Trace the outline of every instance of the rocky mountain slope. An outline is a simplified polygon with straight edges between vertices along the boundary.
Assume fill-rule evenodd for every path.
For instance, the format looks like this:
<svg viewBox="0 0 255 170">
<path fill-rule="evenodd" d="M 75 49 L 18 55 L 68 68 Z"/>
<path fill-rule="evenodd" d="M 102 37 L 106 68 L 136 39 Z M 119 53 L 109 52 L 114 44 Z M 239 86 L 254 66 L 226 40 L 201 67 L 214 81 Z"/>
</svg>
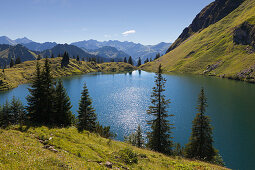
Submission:
<svg viewBox="0 0 255 170">
<path fill-rule="evenodd" d="M 132 56 L 135 61 L 137 61 L 140 56 L 143 62 L 147 58 L 155 58 L 156 54 L 159 53 L 164 54 L 171 44 L 172 43 L 165 43 L 163 42 L 156 45 L 143 45 L 139 43 L 135 43 L 126 41 L 122 42 L 115 40 L 106 41 L 102 42 L 94 40 L 83 40 L 85 41 L 75 42 L 71 44 L 73 45 L 90 50 L 94 50 L 102 47 L 107 46 L 113 47 L 119 50 L 124 52 L 129 55 Z"/>
<path fill-rule="evenodd" d="M 16 60 L 16 58 L 20 57 L 22 62 L 36 59 L 36 54 L 33 52 L 29 50 L 25 47 L 19 44 L 14 46 L 3 44 L 1 45 L 0 43 L 0 63 L 1 67 L 4 67 L 5 65 L 9 65 L 11 59 Z"/>
<path fill-rule="evenodd" d="M 246 0 L 240 5 L 225 17 L 219 21 L 198 32 L 195 33 L 177 47 L 157 60 L 146 64 L 141 67 L 142 69 L 155 71 L 158 65 L 162 64 L 165 72 L 183 72 L 188 73 L 212 75 L 246 81 L 255 82 L 255 50 L 254 46 L 255 34 L 255 0 Z"/>
<path fill-rule="evenodd" d="M 223 18 L 229 14 L 239 6 L 244 0 L 216 0 L 210 4 L 203 9 L 195 18 L 191 24 L 186 28 L 183 31 L 176 41 L 175 41 L 167 51 L 168 52 L 174 49 L 191 36 L 195 33 L 215 23 Z"/>
</svg>

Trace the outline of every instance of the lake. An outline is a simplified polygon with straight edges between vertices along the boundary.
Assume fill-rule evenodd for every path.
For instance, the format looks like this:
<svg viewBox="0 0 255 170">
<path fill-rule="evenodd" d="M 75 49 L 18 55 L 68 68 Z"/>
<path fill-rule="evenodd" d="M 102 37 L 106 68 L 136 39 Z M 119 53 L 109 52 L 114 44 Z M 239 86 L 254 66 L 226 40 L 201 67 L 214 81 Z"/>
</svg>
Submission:
<svg viewBox="0 0 255 170">
<path fill-rule="evenodd" d="M 193 75 L 170 74 L 163 76 L 167 79 L 165 96 L 171 100 L 169 109 L 169 113 L 176 115 L 170 119 L 174 126 L 173 133 L 174 141 L 179 142 L 183 145 L 187 143 L 191 132 L 192 121 L 196 114 L 197 99 L 200 92 L 201 87 L 205 88 L 206 95 L 208 99 L 208 106 L 206 114 L 210 116 L 212 121 L 214 138 L 215 142 L 214 147 L 219 150 L 228 168 L 239 169 L 252 169 L 255 159 L 255 97 L 255 84 L 248 83 L 212 77 L 197 76 Z M 122 74 L 105 74 L 97 73 L 68 77 L 62 79 L 65 87 L 73 105 L 72 109 L 73 113 L 77 114 L 78 104 L 84 82 L 86 82 L 97 113 L 99 122 L 104 125 L 111 126 L 111 130 L 117 134 L 116 140 L 123 140 L 123 137 L 133 132 L 137 127 L 140 124 L 144 133 L 150 130 L 146 123 L 149 118 L 146 111 L 150 103 L 150 97 L 154 83 L 154 78 L 155 74 L 142 71 L 133 71 L 132 73 Z M 29 85 L 25 84 L 6 92 L 0 92 L 0 103 L 3 104 L 6 99 L 11 99 L 13 95 L 20 99 L 25 104 Z"/>
</svg>

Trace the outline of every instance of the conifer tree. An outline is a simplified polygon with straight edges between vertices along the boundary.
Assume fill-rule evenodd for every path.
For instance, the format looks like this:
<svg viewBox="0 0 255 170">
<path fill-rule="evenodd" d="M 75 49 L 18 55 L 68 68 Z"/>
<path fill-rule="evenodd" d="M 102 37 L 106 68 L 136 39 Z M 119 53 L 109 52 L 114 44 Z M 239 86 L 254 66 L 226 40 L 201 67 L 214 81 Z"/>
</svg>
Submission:
<svg viewBox="0 0 255 170">
<path fill-rule="evenodd" d="M 26 113 L 24 107 L 22 103 L 19 99 L 17 99 L 13 96 L 12 100 L 11 101 L 9 109 L 10 111 L 10 120 L 11 124 L 18 124 L 23 125 L 25 123 L 26 119 Z"/>
<path fill-rule="evenodd" d="M 55 58 L 53 53 L 52 52 L 51 58 Z"/>
<path fill-rule="evenodd" d="M 84 85 L 80 102 L 79 101 L 78 119 L 78 130 L 80 131 L 87 130 L 91 132 L 95 131 L 96 125 L 96 121 L 97 117 L 94 109 L 92 105 L 92 101 L 89 95 L 89 93 L 85 82 Z"/>
<path fill-rule="evenodd" d="M 125 137 L 123 138 L 125 138 L 125 142 L 132 144 L 134 146 L 141 147 L 139 148 L 143 147 L 144 143 L 144 142 L 141 129 L 140 125 L 138 125 L 138 127 L 136 131 L 136 132 L 130 134 L 129 136 Z"/>
<path fill-rule="evenodd" d="M 61 80 L 60 79 L 57 83 L 56 88 L 55 109 L 55 113 L 56 111 L 55 118 L 55 124 L 61 126 L 65 126 L 63 127 L 69 126 L 72 124 L 73 116 L 71 110 L 70 110 L 72 106 L 70 100 L 70 99 L 67 94 L 65 89 Z"/>
<path fill-rule="evenodd" d="M 141 58 L 139 57 L 137 66 L 138 68 L 141 64 Z"/>
<path fill-rule="evenodd" d="M 15 60 L 15 64 L 20 64 L 21 62 L 21 58 L 19 57 Z"/>
<path fill-rule="evenodd" d="M 147 111 L 147 115 L 148 114 L 154 117 L 154 119 L 147 121 L 148 123 L 151 127 L 152 131 L 148 133 L 148 147 L 153 150 L 159 152 L 166 154 L 172 154 L 172 146 L 171 135 L 170 137 L 172 126 L 174 124 L 170 124 L 168 119 L 166 118 L 173 116 L 172 113 L 170 116 L 167 112 L 167 107 L 170 102 L 169 100 L 165 100 L 165 96 L 163 93 L 165 90 L 165 85 L 166 79 L 162 77 L 162 72 L 161 65 L 160 65 L 157 72 L 155 78 L 156 78 L 155 82 L 157 86 L 153 87 L 153 92 L 151 96 L 151 104 L 152 104 Z"/>
<path fill-rule="evenodd" d="M 133 65 L 133 61 L 131 55 L 128 60 L 128 63 L 132 65 Z"/>
<path fill-rule="evenodd" d="M 8 101 L 6 99 L 6 101 L 2 108 L 0 114 L 1 112 L 0 117 L 0 127 L 4 128 L 8 127 L 11 123 L 11 119 L 10 106 Z"/>
<path fill-rule="evenodd" d="M 37 60 L 41 60 L 41 56 L 39 54 L 37 57 Z"/>
<path fill-rule="evenodd" d="M 78 54 L 76 60 L 79 61 L 80 61 L 80 58 Z"/>
<path fill-rule="evenodd" d="M 159 58 L 160 58 L 160 53 L 157 53 L 155 58 L 153 59 L 155 60 Z"/>
<path fill-rule="evenodd" d="M 123 61 L 124 63 L 128 63 L 127 62 L 126 56 Z"/>
<path fill-rule="evenodd" d="M 65 51 L 62 59 L 61 62 L 61 67 L 67 67 L 69 63 L 69 54 L 66 52 Z"/>
<path fill-rule="evenodd" d="M 14 62 L 12 58 L 10 61 L 10 68 L 14 66 Z"/>
<path fill-rule="evenodd" d="M 210 120 L 208 116 L 205 116 L 205 113 L 207 105 L 207 100 L 204 93 L 204 89 L 202 87 L 198 100 L 198 112 L 192 123 L 193 123 L 191 136 L 189 142 L 186 146 L 186 157 L 191 158 L 193 158 L 201 160 L 211 161 L 216 154 L 216 152 L 213 146 L 212 128 L 210 124 Z"/>
<path fill-rule="evenodd" d="M 43 123 L 42 116 L 43 103 L 42 98 L 43 93 L 42 90 L 42 84 L 41 69 L 38 61 L 37 60 L 36 69 L 36 73 L 33 79 L 32 78 L 32 83 L 31 88 L 28 88 L 30 95 L 27 96 L 27 105 L 26 109 L 28 113 L 28 117 L 32 124 L 41 124 Z"/>
<path fill-rule="evenodd" d="M 55 89 L 55 84 L 53 80 L 53 78 L 51 74 L 51 69 L 48 58 L 46 57 L 43 69 L 41 76 L 42 88 L 42 96 L 41 102 L 43 102 L 43 107 L 41 111 L 42 113 L 42 120 L 44 121 L 45 125 L 52 125 L 54 124 L 55 112 L 54 107 Z"/>
</svg>

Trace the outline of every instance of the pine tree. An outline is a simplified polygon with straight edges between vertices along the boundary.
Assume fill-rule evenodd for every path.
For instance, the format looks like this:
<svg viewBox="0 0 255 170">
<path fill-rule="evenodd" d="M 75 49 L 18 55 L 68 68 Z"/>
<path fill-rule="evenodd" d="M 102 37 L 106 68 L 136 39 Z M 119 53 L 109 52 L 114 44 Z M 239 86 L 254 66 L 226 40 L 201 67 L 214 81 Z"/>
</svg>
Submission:
<svg viewBox="0 0 255 170">
<path fill-rule="evenodd" d="M 127 62 L 126 56 L 123 61 L 124 63 L 128 63 Z"/>
<path fill-rule="evenodd" d="M 10 106 L 8 101 L 6 101 L 1 110 L 0 119 L 0 127 L 4 128 L 8 127 L 11 123 L 11 119 Z"/>
<path fill-rule="evenodd" d="M 198 100 L 198 112 L 192 123 L 193 123 L 191 136 L 189 142 L 186 146 L 186 157 L 191 158 L 193 158 L 201 160 L 211 161 L 216 154 L 216 152 L 213 146 L 212 128 L 210 124 L 210 120 L 208 116 L 205 116 L 205 113 L 207 105 L 207 100 L 204 93 L 204 89 L 202 87 Z"/>
<path fill-rule="evenodd" d="M 41 60 L 41 56 L 39 54 L 37 57 L 37 60 Z"/>
<path fill-rule="evenodd" d="M 42 96 L 41 102 L 43 103 L 43 107 L 41 111 L 42 113 L 42 120 L 43 120 L 45 125 L 52 125 L 54 124 L 55 112 L 54 107 L 55 89 L 55 84 L 53 80 L 53 78 L 51 74 L 51 69 L 48 58 L 46 57 L 43 70 L 41 75 L 42 89 Z"/>
<path fill-rule="evenodd" d="M 140 126 L 139 124 L 136 132 L 136 137 L 137 135 L 136 140 L 137 138 L 136 146 L 141 148 L 142 147 L 143 147 L 144 142 L 142 134 L 142 131 Z"/>
<path fill-rule="evenodd" d="M 155 58 L 153 59 L 155 60 L 159 58 L 160 58 L 160 53 L 157 53 Z"/>
<path fill-rule="evenodd" d="M 42 90 L 42 84 L 41 69 L 38 61 L 37 60 L 36 69 L 36 73 L 33 79 L 32 78 L 32 83 L 31 88 L 28 89 L 30 94 L 26 97 L 28 106 L 27 105 L 26 109 L 28 113 L 28 117 L 32 124 L 41 124 L 43 123 L 42 116 L 43 103 L 42 98 L 43 93 Z"/>
<path fill-rule="evenodd" d="M 10 61 L 10 68 L 14 66 L 14 62 L 12 58 Z"/>
<path fill-rule="evenodd" d="M 61 80 L 60 79 L 57 83 L 56 88 L 55 109 L 55 113 L 56 111 L 55 118 L 55 125 L 62 126 L 67 127 L 65 126 L 69 126 L 72 124 L 73 116 L 71 110 L 70 110 L 72 107 L 70 100 L 70 99 L 67 94 L 65 89 Z"/>
<path fill-rule="evenodd" d="M 52 52 L 51 58 L 55 58 L 53 53 Z"/>
<path fill-rule="evenodd" d="M 11 101 L 9 109 L 10 111 L 10 120 L 11 124 L 19 124 L 21 126 L 25 124 L 26 120 L 26 116 L 27 116 L 23 105 L 21 101 L 18 99 L 17 99 L 13 96 L 13 97 Z"/>
<path fill-rule="evenodd" d="M 61 62 L 61 67 L 64 68 L 62 67 L 67 67 L 69 63 L 69 54 L 66 52 L 65 51 L 62 59 Z"/>
<path fill-rule="evenodd" d="M 138 68 L 141 64 L 141 58 L 139 57 L 137 66 Z"/>
<path fill-rule="evenodd" d="M 15 64 L 20 64 L 21 62 L 21 58 L 19 57 L 15 60 Z"/>
<path fill-rule="evenodd" d="M 91 132 L 95 131 L 96 125 L 96 121 L 97 117 L 94 109 L 92 105 L 92 101 L 89 95 L 89 93 L 85 82 L 83 89 L 81 99 L 79 103 L 78 118 L 78 130 L 80 131 L 87 130 Z"/>
<path fill-rule="evenodd" d="M 128 63 L 132 65 L 133 65 L 133 61 L 131 55 L 128 60 Z"/>
<path fill-rule="evenodd" d="M 76 60 L 79 61 L 80 61 L 80 58 L 78 54 Z"/>
<path fill-rule="evenodd" d="M 148 133 L 148 147 L 153 150 L 159 152 L 166 154 L 172 154 L 172 146 L 171 135 L 170 137 L 172 126 L 174 124 L 170 124 L 168 119 L 166 118 L 173 116 L 168 114 L 166 108 L 167 110 L 167 107 L 170 102 L 169 100 L 165 100 L 165 96 L 163 93 L 165 90 L 165 85 L 166 79 L 162 77 L 162 72 L 161 65 L 160 65 L 157 72 L 155 78 L 156 78 L 155 82 L 157 86 L 153 87 L 153 92 L 151 96 L 151 104 L 152 104 L 147 111 L 148 112 L 146 113 L 156 118 L 149 121 L 147 121 L 150 126 L 151 124 L 151 127 L 152 131 Z"/>
</svg>

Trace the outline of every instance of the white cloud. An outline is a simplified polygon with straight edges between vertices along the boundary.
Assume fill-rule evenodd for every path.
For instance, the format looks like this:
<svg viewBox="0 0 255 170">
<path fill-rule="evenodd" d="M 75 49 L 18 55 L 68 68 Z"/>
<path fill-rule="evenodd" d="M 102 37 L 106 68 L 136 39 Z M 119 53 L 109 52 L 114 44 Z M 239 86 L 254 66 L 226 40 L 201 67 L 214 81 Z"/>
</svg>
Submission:
<svg viewBox="0 0 255 170">
<path fill-rule="evenodd" d="M 129 30 L 122 33 L 123 36 L 128 36 L 129 34 L 133 34 L 137 32 L 134 30 Z"/>
</svg>

